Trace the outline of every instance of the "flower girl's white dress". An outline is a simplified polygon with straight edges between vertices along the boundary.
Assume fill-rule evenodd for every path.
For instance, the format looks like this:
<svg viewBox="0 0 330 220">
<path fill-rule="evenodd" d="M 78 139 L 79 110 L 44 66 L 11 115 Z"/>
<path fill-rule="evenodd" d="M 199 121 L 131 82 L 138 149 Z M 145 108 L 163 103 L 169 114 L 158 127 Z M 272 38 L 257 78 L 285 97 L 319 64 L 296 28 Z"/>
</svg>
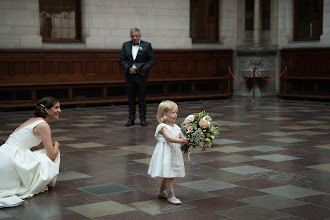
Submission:
<svg viewBox="0 0 330 220">
<path fill-rule="evenodd" d="M 24 127 L 14 131 L 0 148 L 0 208 L 16 206 L 24 203 L 23 199 L 32 197 L 32 196 L 48 189 L 48 186 L 55 186 L 56 178 L 59 173 L 60 156 L 59 152 L 54 162 L 47 156 L 45 149 L 36 150 L 32 152 L 31 148 L 40 144 L 42 140 L 33 134 L 33 128 L 40 123 L 44 123 L 44 120 L 38 120 Z"/>
<path fill-rule="evenodd" d="M 185 176 L 184 164 L 182 152 L 180 148 L 182 146 L 178 143 L 173 143 L 167 142 L 163 135 L 158 133 L 161 129 L 161 128 L 165 126 L 173 137 L 180 137 L 181 130 L 179 126 L 174 123 L 174 128 L 164 123 L 162 123 L 157 126 L 155 134 L 155 138 L 156 138 L 158 142 L 155 147 L 149 166 L 148 173 L 152 177 L 161 177 L 166 178 L 181 177 Z"/>
</svg>

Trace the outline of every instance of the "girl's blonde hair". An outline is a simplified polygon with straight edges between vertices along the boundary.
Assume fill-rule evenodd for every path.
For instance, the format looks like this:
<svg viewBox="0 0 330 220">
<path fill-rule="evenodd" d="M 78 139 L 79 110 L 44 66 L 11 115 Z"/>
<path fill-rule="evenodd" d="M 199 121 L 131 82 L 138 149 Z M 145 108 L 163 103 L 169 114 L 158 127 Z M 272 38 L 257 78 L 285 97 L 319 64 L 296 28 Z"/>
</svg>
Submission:
<svg viewBox="0 0 330 220">
<path fill-rule="evenodd" d="M 177 105 L 175 102 L 169 100 L 165 100 L 161 102 L 158 107 L 157 115 L 156 117 L 159 123 L 163 123 L 164 122 L 166 118 L 164 117 L 166 113 L 167 113 L 171 110 L 179 107 Z"/>
</svg>

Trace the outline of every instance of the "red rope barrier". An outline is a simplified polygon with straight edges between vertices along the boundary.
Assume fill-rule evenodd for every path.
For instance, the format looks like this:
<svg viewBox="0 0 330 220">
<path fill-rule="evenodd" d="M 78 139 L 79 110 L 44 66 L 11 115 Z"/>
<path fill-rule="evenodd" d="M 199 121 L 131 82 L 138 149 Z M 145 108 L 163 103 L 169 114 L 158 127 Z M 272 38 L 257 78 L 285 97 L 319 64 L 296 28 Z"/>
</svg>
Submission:
<svg viewBox="0 0 330 220">
<path fill-rule="evenodd" d="M 269 79 L 262 77 L 257 71 L 256 73 L 259 77 L 266 81 L 274 81 L 278 79 L 284 74 L 285 70 L 283 70 L 283 72 L 277 77 L 273 79 Z"/>
<path fill-rule="evenodd" d="M 244 81 L 240 81 L 236 79 L 231 71 L 229 71 L 232 76 L 236 82 L 237 81 L 239 83 L 243 83 L 247 81 L 253 73 L 252 71 L 250 74 Z"/>
</svg>

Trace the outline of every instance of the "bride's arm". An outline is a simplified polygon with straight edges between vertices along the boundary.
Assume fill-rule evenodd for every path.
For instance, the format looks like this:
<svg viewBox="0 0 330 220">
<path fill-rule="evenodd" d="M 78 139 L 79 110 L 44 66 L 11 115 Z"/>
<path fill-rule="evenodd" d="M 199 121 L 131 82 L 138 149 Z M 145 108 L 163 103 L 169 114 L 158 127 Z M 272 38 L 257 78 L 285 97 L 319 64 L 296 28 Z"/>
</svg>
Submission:
<svg viewBox="0 0 330 220">
<path fill-rule="evenodd" d="M 56 140 L 53 144 L 51 136 L 51 131 L 50 127 L 48 123 L 40 123 L 35 127 L 33 131 L 35 135 L 37 135 L 41 137 L 43 144 L 46 150 L 47 156 L 53 161 L 55 160 L 59 151 L 59 144 Z"/>
</svg>

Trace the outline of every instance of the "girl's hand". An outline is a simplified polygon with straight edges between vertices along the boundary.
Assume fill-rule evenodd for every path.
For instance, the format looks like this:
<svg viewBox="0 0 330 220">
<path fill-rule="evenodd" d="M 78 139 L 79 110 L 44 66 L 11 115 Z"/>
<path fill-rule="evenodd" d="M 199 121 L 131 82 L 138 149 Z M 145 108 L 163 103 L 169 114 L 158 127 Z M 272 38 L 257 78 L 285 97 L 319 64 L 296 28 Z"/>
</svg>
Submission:
<svg viewBox="0 0 330 220">
<path fill-rule="evenodd" d="M 184 137 L 184 144 L 186 144 L 190 146 L 191 146 L 191 143 L 189 143 L 188 139 Z"/>
<path fill-rule="evenodd" d="M 38 145 L 34 147 L 33 147 L 29 150 L 34 151 L 41 149 L 40 148 L 40 146 Z"/>
</svg>

